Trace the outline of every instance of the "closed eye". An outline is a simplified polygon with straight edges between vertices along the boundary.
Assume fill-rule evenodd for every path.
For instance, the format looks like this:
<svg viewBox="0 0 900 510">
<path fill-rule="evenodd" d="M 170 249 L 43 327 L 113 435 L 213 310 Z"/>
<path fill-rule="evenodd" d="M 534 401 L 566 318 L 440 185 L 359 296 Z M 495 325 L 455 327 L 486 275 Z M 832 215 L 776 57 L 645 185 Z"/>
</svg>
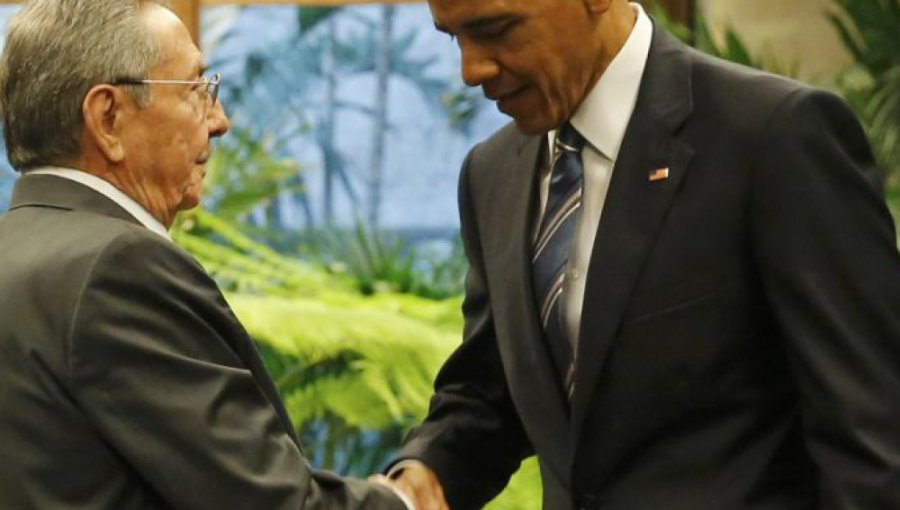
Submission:
<svg viewBox="0 0 900 510">
<path fill-rule="evenodd" d="M 476 27 L 472 31 L 472 35 L 476 37 L 491 39 L 503 37 L 516 23 L 515 20 L 504 20 L 500 21 L 496 21 Z"/>
</svg>

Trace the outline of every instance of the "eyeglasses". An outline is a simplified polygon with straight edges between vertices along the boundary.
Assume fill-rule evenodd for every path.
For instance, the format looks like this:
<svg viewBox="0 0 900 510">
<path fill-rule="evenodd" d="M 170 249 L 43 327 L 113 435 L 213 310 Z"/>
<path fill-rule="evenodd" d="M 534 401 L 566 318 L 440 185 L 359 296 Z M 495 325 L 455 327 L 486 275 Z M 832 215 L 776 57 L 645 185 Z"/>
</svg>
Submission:
<svg viewBox="0 0 900 510">
<path fill-rule="evenodd" d="M 201 78 L 203 79 L 190 81 L 186 80 L 166 80 L 144 79 L 140 80 L 126 79 L 115 80 L 111 85 L 132 85 L 155 84 L 169 84 L 192 85 L 204 85 L 209 105 L 212 106 L 216 104 L 221 78 L 220 73 L 216 73 L 209 78 L 205 77 Z"/>
</svg>

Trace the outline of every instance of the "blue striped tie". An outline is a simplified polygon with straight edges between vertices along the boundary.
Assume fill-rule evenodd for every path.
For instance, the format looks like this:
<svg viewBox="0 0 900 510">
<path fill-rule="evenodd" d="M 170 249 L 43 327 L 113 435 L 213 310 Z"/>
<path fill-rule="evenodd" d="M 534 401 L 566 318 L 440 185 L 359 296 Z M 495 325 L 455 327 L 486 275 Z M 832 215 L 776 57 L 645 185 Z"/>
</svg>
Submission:
<svg viewBox="0 0 900 510">
<path fill-rule="evenodd" d="M 534 248 L 532 263 L 532 276 L 538 302 L 543 330 L 566 394 L 570 399 L 574 381 L 574 369 L 573 342 L 569 337 L 561 308 L 561 301 L 566 279 L 566 268 L 580 213 L 583 183 L 583 170 L 581 153 L 585 140 L 570 123 L 566 123 L 556 134 L 551 174 L 546 206 Z"/>
</svg>

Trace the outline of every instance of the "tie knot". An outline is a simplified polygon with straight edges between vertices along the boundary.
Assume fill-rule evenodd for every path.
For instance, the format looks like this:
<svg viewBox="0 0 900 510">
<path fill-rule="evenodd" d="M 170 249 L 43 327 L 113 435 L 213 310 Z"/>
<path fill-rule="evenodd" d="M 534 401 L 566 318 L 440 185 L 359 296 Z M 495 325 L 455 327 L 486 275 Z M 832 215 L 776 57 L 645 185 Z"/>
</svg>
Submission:
<svg viewBox="0 0 900 510">
<path fill-rule="evenodd" d="M 586 141 L 584 137 L 574 128 L 571 123 L 567 122 L 556 133 L 555 143 L 557 150 L 573 152 L 580 152 L 582 149 Z"/>
</svg>

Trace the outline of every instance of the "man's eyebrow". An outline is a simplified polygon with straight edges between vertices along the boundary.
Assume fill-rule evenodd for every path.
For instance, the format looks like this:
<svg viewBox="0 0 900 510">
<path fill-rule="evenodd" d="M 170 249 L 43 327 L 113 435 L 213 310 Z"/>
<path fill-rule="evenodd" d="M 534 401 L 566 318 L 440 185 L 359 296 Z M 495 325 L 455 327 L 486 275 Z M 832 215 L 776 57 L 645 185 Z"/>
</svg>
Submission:
<svg viewBox="0 0 900 510">
<path fill-rule="evenodd" d="M 190 72 L 193 73 L 193 76 L 202 76 L 208 70 L 206 61 L 202 54 L 198 53 L 192 57 L 192 63 L 190 66 Z"/>
<path fill-rule="evenodd" d="M 472 19 L 462 24 L 461 29 L 467 31 L 476 31 L 480 29 L 486 28 L 496 24 L 513 21 L 519 17 L 509 14 L 500 14 L 502 15 L 488 16 Z M 447 27 L 435 22 L 434 25 L 436 30 L 449 34 L 453 34 L 453 32 Z"/>
<path fill-rule="evenodd" d="M 511 21 L 517 17 L 507 14 L 503 15 L 491 16 L 476 19 L 468 22 L 463 25 L 464 28 L 470 30 L 476 30 L 494 25 Z"/>
</svg>

